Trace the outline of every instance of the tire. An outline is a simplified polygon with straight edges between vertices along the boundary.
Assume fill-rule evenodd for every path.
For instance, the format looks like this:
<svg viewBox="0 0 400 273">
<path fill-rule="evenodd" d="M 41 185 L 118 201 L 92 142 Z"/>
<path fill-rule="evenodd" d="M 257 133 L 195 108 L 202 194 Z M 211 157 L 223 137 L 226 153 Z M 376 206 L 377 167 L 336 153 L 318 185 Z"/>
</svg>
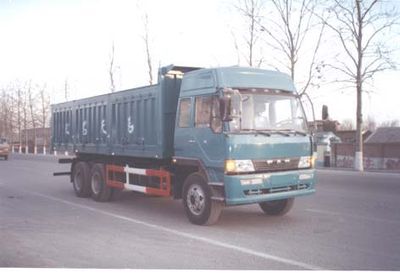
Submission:
<svg viewBox="0 0 400 273">
<path fill-rule="evenodd" d="M 207 181 L 200 173 L 193 173 L 186 178 L 183 187 L 183 203 L 186 214 L 190 222 L 197 225 L 211 225 L 216 223 L 219 219 L 221 212 L 223 208 L 223 203 L 211 199 L 211 188 L 208 186 Z"/>
<path fill-rule="evenodd" d="M 6 156 L 8 155 L 4 156 L 4 160 L 8 161 L 6 160 L 8 160 L 8 156 Z"/>
<path fill-rule="evenodd" d="M 120 200 L 123 192 L 123 189 L 116 188 L 112 188 L 112 193 L 110 199 L 110 201 L 116 201 Z"/>
<path fill-rule="evenodd" d="M 110 201 L 112 194 L 112 188 L 106 185 L 105 180 L 106 176 L 105 175 L 105 169 L 103 164 L 93 164 L 91 171 L 91 176 L 90 183 L 93 201 L 94 200 L 98 202 L 105 202 Z"/>
<path fill-rule="evenodd" d="M 284 215 L 290 211 L 290 210 L 293 206 L 294 202 L 294 198 L 291 198 L 287 199 L 277 200 L 259 203 L 260 208 L 262 209 L 265 214 L 275 216 L 280 216 Z"/>
<path fill-rule="evenodd" d="M 90 184 L 90 169 L 88 163 L 81 161 L 77 163 L 76 163 L 73 168 L 73 186 L 76 196 L 81 197 L 89 197 L 91 193 Z"/>
</svg>

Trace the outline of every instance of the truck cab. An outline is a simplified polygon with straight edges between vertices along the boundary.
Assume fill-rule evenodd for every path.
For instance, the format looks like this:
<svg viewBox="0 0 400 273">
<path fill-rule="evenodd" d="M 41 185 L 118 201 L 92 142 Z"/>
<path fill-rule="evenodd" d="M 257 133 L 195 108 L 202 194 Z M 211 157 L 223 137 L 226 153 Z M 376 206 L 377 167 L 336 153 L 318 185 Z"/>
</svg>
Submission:
<svg viewBox="0 0 400 273">
<path fill-rule="evenodd" d="M 275 215 L 284 214 L 292 207 L 294 198 L 314 193 L 315 177 L 312 138 L 307 127 L 307 120 L 299 97 L 289 76 L 279 72 L 253 68 L 233 67 L 216 68 L 195 70 L 184 74 L 182 81 L 177 109 L 174 139 L 174 153 L 173 162 L 180 166 L 197 168 L 198 173 L 188 173 L 183 186 L 183 201 L 189 218 L 193 223 L 205 221 L 202 213 L 207 214 L 205 218 L 212 218 L 220 209 L 220 203 L 227 206 L 259 203 L 261 208 L 265 213 Z"/>
</svg>

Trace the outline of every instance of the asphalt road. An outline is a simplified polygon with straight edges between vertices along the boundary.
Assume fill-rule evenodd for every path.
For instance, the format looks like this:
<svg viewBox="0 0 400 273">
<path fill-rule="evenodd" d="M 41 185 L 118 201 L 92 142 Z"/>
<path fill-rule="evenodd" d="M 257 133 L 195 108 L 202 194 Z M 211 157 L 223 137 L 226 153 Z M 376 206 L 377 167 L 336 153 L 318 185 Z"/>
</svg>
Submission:
<svg viewBox="0 0 400 273">
<path fill-rule="evenodd" d="M 271 270 L 335 269 L 346 270 L 400 270 L 400 174 L 370 173 L 358 173 L 350 171 L 319 170 L 317 191 L 315 195 L 296 199 L 294 208 L 288 215 L 281 217 L 266 217 L 256 205 L 232 207 L 224 209 L 221 219 L 216 225 L 207 227 L 191 225 L 186 218 L 180 201 L 146 196 L 131 192 L 124 192 L 119 200 L 109 203 L 100 203 L 76 197 L 67 177 L 53 177 L 51 172 L 66 170 L 67 166 L 58 164 L 51 157 L 36 159 L 14 156 L 8 161 L 0 161 L 0 267 L 112 268 L 155 269 L 248 269 Z"/>
</svg>

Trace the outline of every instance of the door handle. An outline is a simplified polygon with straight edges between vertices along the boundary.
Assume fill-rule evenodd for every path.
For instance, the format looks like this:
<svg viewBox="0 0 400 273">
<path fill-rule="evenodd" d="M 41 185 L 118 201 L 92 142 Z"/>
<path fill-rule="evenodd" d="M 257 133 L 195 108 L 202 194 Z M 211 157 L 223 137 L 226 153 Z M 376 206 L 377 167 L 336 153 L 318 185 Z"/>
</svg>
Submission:
<svg viewBox="0 0 400 273">
<path fill-rule="evenodd" d="M 192 139 L 187 141 L 190 143 L 195 143 L 196 141 Z"/>
</svg>

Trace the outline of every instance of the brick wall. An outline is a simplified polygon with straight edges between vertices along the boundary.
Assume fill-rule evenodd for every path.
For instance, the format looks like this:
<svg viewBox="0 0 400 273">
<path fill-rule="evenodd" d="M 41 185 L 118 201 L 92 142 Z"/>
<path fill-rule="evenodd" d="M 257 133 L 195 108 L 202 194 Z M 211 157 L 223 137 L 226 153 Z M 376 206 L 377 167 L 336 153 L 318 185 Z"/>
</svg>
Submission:
<svg viewBox="0 0 400 273">
<path fill-rule="evenodd" d="M 400 170 L 400 143 L 386 144 L 376 144 L 368 143 L 364 145 L 364 156 L 363 160 L 365 169 L 379 169 L 396 170 Z M 355 145 L 348 143 L 337 143 L 333 144 L 332 151 L 331 165 L 335 167 L 354 168 L 354 163 Z"/>
</svg>

